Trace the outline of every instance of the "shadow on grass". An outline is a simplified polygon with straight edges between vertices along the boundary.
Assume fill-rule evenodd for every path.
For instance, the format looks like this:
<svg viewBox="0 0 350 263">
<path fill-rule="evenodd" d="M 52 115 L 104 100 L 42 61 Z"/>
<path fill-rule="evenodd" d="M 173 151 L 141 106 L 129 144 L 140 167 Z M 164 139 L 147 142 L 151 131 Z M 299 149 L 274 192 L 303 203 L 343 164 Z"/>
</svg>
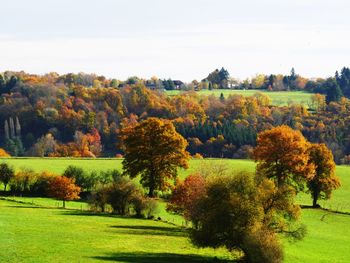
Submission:
<svg viewBox="0 0 350 263">
<path fill-rule="evenodd" d="M 190 263 L 209 262 L 217 263 L 240 262 L 238 261 L 223 260 L 215 257 L 195 255 L 185 255 L 170 253 L 153 253 L 137 252 L 132 253 L 115 253 L 104 256 L 97 256 L 92 258 L 100 261 L 110 261 L 132 263 Z"/>
<path fill-rule="evenodd" d="M 122 218 L 128 219 L 128 217 L 125 217 L 113 214 L 107 213 L 96 212 L 87 210 L 69 209 L 63 209 L 61 213 L 62 215 L 77 216 L 94 216 L 105 217 Z"/>
<path fill-rule="evenodd" d="M 142 235 L 156 235 L 171 236 L 175 236 L 184 237 L 188 236 L 188 232 L 184 229 L 175 227 L 157 226 L 152 226 L 138 225 L 134 226 L 130 225 L 118 225 L 114 226 L 110 226 L 113 228 L 118 230 L 116 231 L 121 234 Z"/>
<path fill-rule="evenodd" d="M 29 204 L 25 206 L 23 205 L 6 205 L 5 207 L 13 208 L 26 209 L 54 209 L 50 207 L 38 206 L 34 204 L 34 205 Z"/>
</svg>

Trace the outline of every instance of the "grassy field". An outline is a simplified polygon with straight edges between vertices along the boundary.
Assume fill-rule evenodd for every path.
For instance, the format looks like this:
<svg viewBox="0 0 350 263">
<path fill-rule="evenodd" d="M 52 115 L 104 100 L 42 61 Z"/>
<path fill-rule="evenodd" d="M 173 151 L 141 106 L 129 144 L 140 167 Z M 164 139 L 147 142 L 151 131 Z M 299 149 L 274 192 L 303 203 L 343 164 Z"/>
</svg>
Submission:
<svg viewBox="0 0 350 263">
<path fill-rule="evenodd" d="M 122 159 L 83 159 L 61 158 L 9 158 L 7 159 L 2 159 L 2 161 L 13 165 L 17 169 L 24 167 L 32 169 L 36 171 L 46 171 L 44 170 L 55 172 L 59 174 L 63 172 L 68 165 L 75 165 L 83 168 L 87 171 L 98 171 L 112 169 L 122 170 Z M 245 160 L 219 159 L 207 159 L 201 160 L 195 159 L 190 161 L 190 168 L 187 170 L 179 170 L 179 176 L 183 178 L 192 173 L 203 170 L 205 171 L 208 166 L 225 167 L 231 171 L 237 171 L 244 170 L 253 172 L 255 168 L 255 163 L 251 161 Z M 336 174 L 341 177 L 342 186 L 339 190 L 335 191 L 332 200 L 322 201 L 319 202 L 323 207 L 341 211 L 350 212 L 350 166 L 337 166 Z M 298 202 L 305 205 L 311 205 L 311 198 L 305 194 L 301 194 L 298 198 Z"/>
<path fill-rule="evenodd" d="M 19 203 L 0 199 L 0 257 L 0 262 L 101 262 L 106 261 L 131 262 L 224 262 L 234 258 L 224 250 L 198 249 L 192 246 L 187 238 L 186 232 L 180 227 L 183 221 L 181 217 L 168 214 L 165 210 L 165 203 L 161 203 L 158 215 L 164 220 L 176 223 L 173 225 L 158 221 L 134 219 L 91 214 L 85 211 L 88 207 L 84 202 L 67 202 L 68 210 L 57 209 L 58 202 L 52 199 L 40 198 L 16 197 L 15 200 L 25 202 Z M 323 210 L 303 209 L 302 220 L 307 226 L 309 232 L 303 241 L 294 243 L 284 240 L 285 254 L 285 262 L 290 263 L 308 262 L 323 263 L 329 262 L 340 263 L 350 262 L 350 254 L 348 250 L 350 243 L 350 216 L 332 213 Z M 67 165 L 74 164 L 89 170 L 121 169 L 121 160 L 111 159 L 86 160 L 64 159 L 6 159 L 16 167 L 29 167 L 38 171 L 49 170 L 59 173 L 63 171 Z M 350 212 L 350 166 L 337 166 L 337 173 L 340 177 L 342 182 L 342 188 L 335 191 L 332 201 L 320 202 L 323 206 Z M 189 169 L 180 171 L 181 178 L 197 170 L 206 170 L 208 166 L 222 167 L 226 166 L 231 170 L 242 170 L 254 171 L 255 165 L 252 161 L 208 159 L 210 160 L 191 160 Z M 300 195 L 297 201 L 303 204 L 312 204 L 309 195 Z M 222 261 L 214 260 L 215 256 Z"/>
<path fill-rule="evenodd" d="M 211 261 L 216 257 L 223 260 L 232 258 L 230 254 L 224 250 L 198 249 L 192 246 L 188 240 L 186 233 L 180 228 L 172 225 L 157 221 L 94 215 L 76 210 L 50 209 L 43 207 L 38 207 L 0 200 L 0 224 L 1 228 L 0 237 L 0 262 L 95 262 L 99 261 L 136 262 L 200 262 Z"/>
<path fill-rule="evenodd" d="M 219 97 L 222 93 L 226 98 L 230 95 L 234 94 L 246 96 L 251 96 L 258 92 L 268 95 L 271 99 L 273 105 L 279 105 L 277 106 L 288 105 L 289 103 L 302 104 L 307 106 L 311 99 L 312 93 L 308 93 L 300 91 L 272 91 L 250 90 L 227 90 L 206 90 L 196 91 L 200 95 L 210 95 L 212 94 Z M 165 91 L 168 95 L 173 96 L 179 94 L 184 91 L 174 90 L 169 91 Z"/>
</svg>

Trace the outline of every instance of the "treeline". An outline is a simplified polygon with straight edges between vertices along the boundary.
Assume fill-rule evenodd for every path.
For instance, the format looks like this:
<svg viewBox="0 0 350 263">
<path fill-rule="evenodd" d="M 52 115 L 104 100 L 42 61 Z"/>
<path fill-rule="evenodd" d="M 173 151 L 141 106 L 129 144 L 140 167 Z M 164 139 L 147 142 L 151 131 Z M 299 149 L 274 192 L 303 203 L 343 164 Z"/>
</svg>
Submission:
<svg viewBox="0 0 350 263">
<path fill-rule="evenodd" d="M 308 90 L 320 93 L 313 95 L 310 105 L 298 105 L 278 106 L 272 105 L 269 97 L 261 93 L 248 97 L 232 95 L 226 97 L 202 96 L 195 92 L 182 93 L 175 96 L 168 96 L 161 90 L 147 88 L 148 83 L 160 79 L 140 80 L 135 77 L 123 82 L 91 74 L 72 74 L 60 75 L 53 73 L 38 76 L 21 72 L 6 72 L 0 75 L 0 132 L 1 146 L 13 156 L 64 156 L 87 157 L 123 155 L 118 140 L 120 128 L 151 117 L 156 117 L 172 120 L 178 130 L 189 142 L 188 150 L 192 155 L 200 154 L 206 157 L 247 158 L 255 144 L 256 133 L 283 124 L 301 131 L 311 142 L 324 143 L 332 150 L 336 163 L 350 163 L 349 117 L 350 101 L 347 97 L 350 93 L 350 69 L 344 68 L 340 73 L 327 80 L 307 80 L 305 86 Z M 219 81 L 221 86 L 226 82 L 222 80 L 228 77 L 228 72 L 223 69 L 210 74 L 206 79 L 210 82 Z M 292 72 L 288 78 L 289 87 L 293 87 L 299 76 Z M 217 72 L 220 78 L 214 77 Z"/>
</svg>

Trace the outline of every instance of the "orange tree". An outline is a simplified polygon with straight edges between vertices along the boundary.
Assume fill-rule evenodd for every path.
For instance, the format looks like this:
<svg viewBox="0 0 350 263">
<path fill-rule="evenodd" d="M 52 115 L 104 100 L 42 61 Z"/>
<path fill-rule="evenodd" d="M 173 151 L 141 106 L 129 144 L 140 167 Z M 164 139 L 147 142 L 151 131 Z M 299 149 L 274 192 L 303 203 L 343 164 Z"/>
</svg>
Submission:
<svg viewBox="0 0 350 263">
<path fill-rule="evenodd" d="M 167 179 L 175 179 L 177 175 L 177 167 L 188 168 L 188 164 L 189 154 L 186 150 L 187 142 L 180 134 L 176 132 L 174 125 L 169 121 L 153 118 L 149 118 L 136 125 L 123 128 L 120 133 L 120 137 L 124 154 L 123 166 L 124 174 L 129 175 L 132 179 L 141 174 L 141 184 L 149 189 L 149 196 L 154 198 L 154 191 L 159 190 L 167 190 L 170 185 Z"/>
<path fill-rule="evenodd" d="M 198 174 L 193 174 L 186 177 L 185 181 L 178 180 L 175 188 L 173 191 L 172 196 L 169 201 L 167 205 L 167 211 L 183 215 L 187 219 L 191 219 L 187 211 L 194 211 L 193 207 L 195 204 L 195 202 L 205 194 L 205 178 Z"/>
<path fill-rule="evenodd" d="M 283 125 L 260 133 L 257 139 L 257 145 L 254 150 L 253 155 L 254 160 L 257 162 L 257 172 L 266 176 L 274 180 L 277 184 L 277 186 L 281 186 L 287 184 L 295 186 L 297 189 L 301 187 L 305 181 L 305 179 L 311 179 L 314 175 L 314 164 L 309 161 L 310 157 L 308 151 L 309 144 L 302 134 L 298 131 L 294 130 L 287 126 Z"/>
<path fill-rule="evenodd" d="M 58 199 L 63 201 L 63 208 L 65 208 L 65 201 L 67 201 L 79 199 L 79 195 L 81 190 L 80 187 L 76 186 L 73 179 L 65 177 L 66 176 L 59 176 L 49 181 L 48 191 L 50 196 Z"/>
<path fill-rule="evenodd" d="M 325 144 L 311 144 L 309 149 L 310 161 L 315 167 L 315 176 L 307 182 L 308 189 L 311 194 L 313 201 L 313 207 L 318 207 L 317 203 L 318 199 L 330 199 L 332 191 L 340 187 L 340 183 L 339 179 L 335 174 L 335 165 L 332 153 Z"/>
</svg>

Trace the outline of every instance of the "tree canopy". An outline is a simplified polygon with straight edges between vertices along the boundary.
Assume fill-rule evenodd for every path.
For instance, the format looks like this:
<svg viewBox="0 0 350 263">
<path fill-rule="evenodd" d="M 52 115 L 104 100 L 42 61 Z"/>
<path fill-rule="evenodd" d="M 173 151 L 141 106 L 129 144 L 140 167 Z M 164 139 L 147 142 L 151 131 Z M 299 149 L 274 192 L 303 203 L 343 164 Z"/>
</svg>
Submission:
<svg viewBox="0 0 350 263">
<path fill-rule="evenodd" d="M 318 207 L 317 201 L 320 199 L 328 199 L 331 197 L 332 191 L 340 187 L 340 182 L 339 178 L 335 174 L 335 165 L 332 153 L 325 144 L 312 144 L 309 148 L 310 161 L 315 167 L 315 176 L 307 182 L 307 185 L 310 193 L 313 200 L 313 206 Z"/>
<path fill-rule="evenodd" d="M 132 179 L 141 174 L 141 184 L 149 189 L 149 196 L 153 198 L 155 190 L 167 190 L 170 185 L 168 179 L 175 179 L 177 175 L 177 171 L 178 167 L 187 168 L 188 164 L 189 155 L 186 150 L 187 142 L 180 134 L 176 132 L 174 125 L 169 121 L 154 118 L 150 118 L 133 126 L 125 127 L 121 132 L 121 141 L 123 149 L 125 153 L 123 163 L 124 174 L 129 175 Z"/>
<path fill-rule="evenodd" d="M 298 131 L 294 130 L 287 126 L 279 126 L 266 131 L 261 132 L 258 136 L 257 141 L 257 145 L 254 150 L 253 155 L 254 160 L 258 163 L 257 168 L 258 173 L 264 174 L 266 176 L 275 180 L 278 186 L 285 184 L 293 184 L 297 188 L 301 186 L 303 180 L 311 178 L 314 176 L 314 164 L 309 162 L 308 148 L 309 144 L 302 134 Z"/>
</svg>

